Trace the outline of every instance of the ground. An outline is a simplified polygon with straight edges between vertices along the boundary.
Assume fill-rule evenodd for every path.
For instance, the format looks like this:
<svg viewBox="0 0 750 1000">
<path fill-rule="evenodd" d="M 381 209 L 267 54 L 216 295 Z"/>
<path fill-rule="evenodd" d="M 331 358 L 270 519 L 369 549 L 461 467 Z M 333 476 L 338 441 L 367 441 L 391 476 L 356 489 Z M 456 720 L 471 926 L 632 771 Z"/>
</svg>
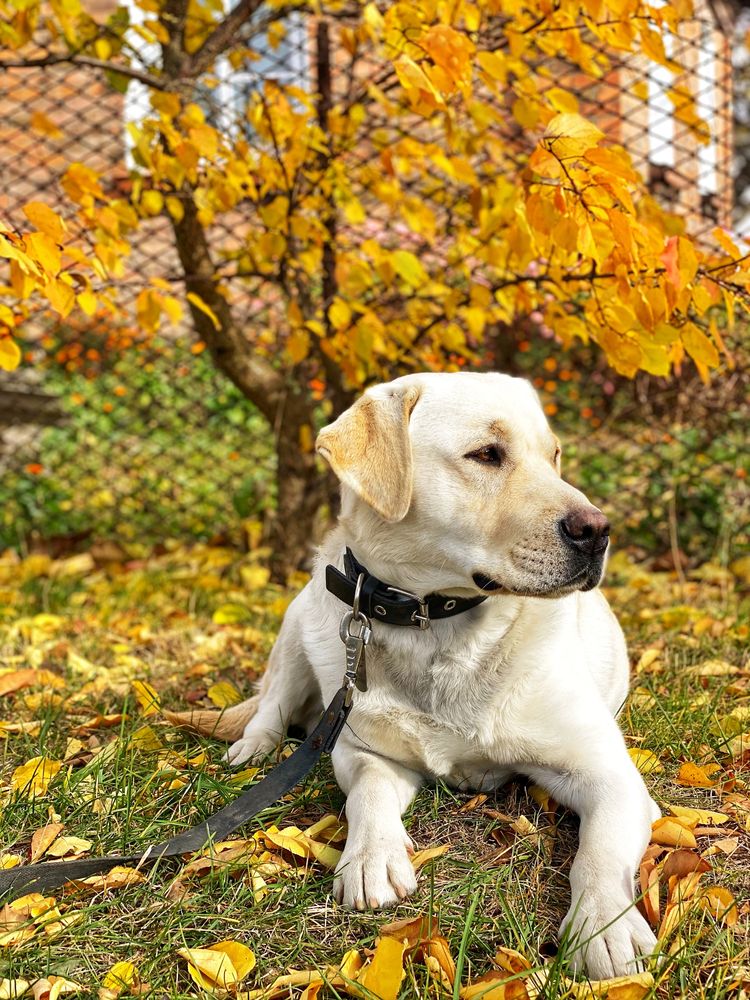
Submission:
<svg viewBox="0 0 750 1000">
<path fill-rule="evenodd" d="M 564 949 L 557 951 L 556 928 L 568 905 L 567 873 L 575 846 L 575 820 L 536 790 L 517 782 L 490 799 L 458 794 L 442 786 L 422 790 L 405 821 L 419 849 L 444 848 L 446 852 L 422 861 L 417 895 L 390 914 L 350 913 L 331 902 L 332 864 L 341 845 L 336 823 L 314 827 L 324 816 L 341 813 L 343 802 L 326 761 L 302 788 L 234 835 L 239 845 L 220 849 L 213 872 L 208 861 L 178 864 L 54 892 L 54 901 L 23 900 L 0 911 L 0 997 L 18 995 L 27 983 L 39 1000 L 65 989 L 80 997 L 146 994 L 174 998 L 202 995 L 197 965 L 214 973 L 202 986 L 252 996 L 295 969 L 323 975 L 322 996 L 354 995 L 516 998 L 569 996 L 735 998 L 748 988 L 748 795 L 750 669 L 745 659 L 750 617 L 747 561 L 728 568 L 710 564 L 681 575 L 651 571 L 622 552 L 611 560 L 607 592 L 627 631 L 634 670 L 633 691 L 620 719 L 629 745 L 665 814 L 696 807 L 659 826 L 642 868 L 646 912 L 661 934 L 665 956 L 652 978 L 593 988 L 566 978 Z M 166 545 L 157 553 L 103 549 L 54 561 L 45 554 L 0 556 L 0 730 L 2 757 L 1 867 L 49 856 L 133 852 L 196 823 L 257 777 L 251 769 L 236 774 L 222 763 L 222 747 L 165 723 L 159 709 L 230 704 L 248 692 L 263 666 L 284 610 L 301 578 L 284 590 L 269 586 L 261 549 L 244 555 L 221 547 Z M 299 995 L 310 975 L 283 980 L 263 996 Z M 220 941 L 236 942 L 219 971 L 203 950 Z M 320 976 L 313 975 L 305 1000 L 317 995 Z M 383 926 L 408 917 L 412 923 L 389 929 Z"/>
</svg>

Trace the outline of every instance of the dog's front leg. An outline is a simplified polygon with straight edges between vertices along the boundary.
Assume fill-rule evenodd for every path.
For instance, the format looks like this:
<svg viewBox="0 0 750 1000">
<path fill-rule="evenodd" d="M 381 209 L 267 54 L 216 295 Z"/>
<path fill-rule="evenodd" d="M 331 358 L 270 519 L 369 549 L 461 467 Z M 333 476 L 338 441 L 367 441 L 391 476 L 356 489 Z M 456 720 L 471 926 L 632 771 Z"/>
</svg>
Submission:
<svg viewBox="0 0 750 1000">
<path fill-rule="evenodd" d="M 395 904 L 415 890 L 416 880 L 409 854 L 412 844 L 400 818 L 423 781 L 421 775 L 391 760 L 368 752 L 356 746 L 343 735 L 332 754 L 334 770 L 339 785 L 347 796 L 346 807 L 348 834 L 345 848 L 335 874 L 334 895 L 339 902 L 356 909 L 379 908 Z"/>
<path fill-rule="evenodd" d="M 613 739 L 605 741 L 600 753 L 592 754 L 584 767 L 578 766 L 565 773 L 539 769 L 530 771 L 530 776 L 549 791 L 560 802 L 576 811 L 580 818 L 579 848 L 570 872 L 571 906 L 559 929 L 570 941 L 572 963 L 577 972 L 585 969 L 591 978 L 602 979 L 640 971 L 656 946 L 655 935 L 634 905 L 634 878 L 650 836 L 652 820 L 660 813 L 649 795 L 641 777 L 625 750 L 619 731 Z"/>
</svg>

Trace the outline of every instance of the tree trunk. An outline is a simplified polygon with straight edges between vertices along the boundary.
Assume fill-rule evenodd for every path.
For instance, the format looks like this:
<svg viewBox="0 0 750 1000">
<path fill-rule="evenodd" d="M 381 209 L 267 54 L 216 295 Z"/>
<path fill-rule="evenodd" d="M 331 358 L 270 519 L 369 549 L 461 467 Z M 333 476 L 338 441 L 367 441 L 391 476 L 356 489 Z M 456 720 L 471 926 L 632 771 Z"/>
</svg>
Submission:
<svg viewBox="0 0 750 1000">
<path fill-rule="evenodd" d="M 295 383 L 293 373 L 286 375 L 257 353 L 236 321 L 230 305 L 218 289 L 217 277 L 205 230 L 200 223 L 192 191 L 185 185 L 180 193 L 185 215 L 179 220 L 171 219 L 177 249 L 185 277 L 186 291 L 198 296 L 213 313 L 216 321 L 194 304 L 190 304 L 192 323 L 198 337 L 206 343 L 216 365 L 260 411 L 276 438 L 278 505 L 271 532 L 272 556 L 271 565 L 273 580 L 284 584 L 290 571 L 308 564 L 314 539 L 316 518 L 324 499 L 323 478 L 316 466 L 314 453 L 310 447 L 313 434 L 314 402 L 303 385 Z"/>
<path fill-rule="evenodd" d="M 284 582 L 292 570 L 309 569 L 314 547 L 318 540 L 320 514 L 326 503 L 326 480 L 315 460 L 315 452 L 300 448 L 300 426 L 296 420 L 283 420 L 276 438 L 277 473 L 277 510 L 271 524 L 271 572 L 274 580 Z"/>
</svg>

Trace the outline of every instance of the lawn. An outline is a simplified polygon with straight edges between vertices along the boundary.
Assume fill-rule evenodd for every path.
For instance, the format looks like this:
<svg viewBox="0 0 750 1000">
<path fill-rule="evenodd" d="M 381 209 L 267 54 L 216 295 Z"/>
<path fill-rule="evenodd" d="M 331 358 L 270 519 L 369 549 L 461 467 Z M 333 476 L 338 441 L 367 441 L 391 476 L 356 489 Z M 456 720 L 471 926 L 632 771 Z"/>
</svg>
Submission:
<svg viewBox="0 0 750 1000">
<path fill-rule="evenodd" d="M 557 950 L 556 928 L 568 905 L 567 873 L 575 846 L 576 821 L 537 790 L 516 782 L 491 798 L 458 794 L 441 785 L 422 790 L 405 821 L 422 854 L 418 894 L 391 913 L 349 913 L 331 901 L 332 869 L 343 831 L 329 816 L 341 814 L 343 803 L 327 762 L 299 789 L 234 835 L 235 844 L 218 848 L 213 863 L 204 858 L 66 888 L 49 900 L 23 900 L 0 913 L 0 997 L 19 996 L 25 982 L 38 1000 L 66 994 L 110 1000 L 122 996 L 194 997 L 209 992 L 256 996 L 326 996 L 547 998 L 607 995 L 613 1000 L 641 997 L 739 998 L 750 983 L 747 931 L 750 734 L 750 672 L 745 653 L 750 627 L 747 562 L 705 565 L 682 578 L 652 571 L 618 552 L 609 564 L 608 593 L 626 628 L 634 671 L 632 695 L 620 718 L 628 743 L 665 813 L 682 813 L 658 829 L 648 855 L 643 867 L 646 911 L 660 932 L 665 957 L 650 978 L 593 989 L 567 978 L 564 949 Z M 262 668 L 291 593 L 268 584 L 261 550 L 244 555 L 222 547 L 174 545 L 151 557 L 138 552 L 98 564 L 86 553 L 55 561 L 44 555 L 0 557 L 2 797 L 0 866 L 26 864 L 34 858 L 132 852 L 199 822 L 273 765 L 234 773 L 222 763 L 222 746 L 171 727 L 158 709 L 230 704 L 246 694 Z M 199 950 L 224 941 L 232 941 L 227 956 Z M 195 963 L 209 971 L 202 985 Z"/>
</svg>

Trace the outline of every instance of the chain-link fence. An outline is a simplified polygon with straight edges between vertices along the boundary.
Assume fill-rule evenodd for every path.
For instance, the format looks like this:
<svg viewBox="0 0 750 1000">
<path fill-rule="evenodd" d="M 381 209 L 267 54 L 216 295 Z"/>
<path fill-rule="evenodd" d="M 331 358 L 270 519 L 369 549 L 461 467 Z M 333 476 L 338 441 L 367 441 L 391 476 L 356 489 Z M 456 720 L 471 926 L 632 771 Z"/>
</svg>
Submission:
<svg viewBox="0 0 750 1000">
<path fill-rule="evenodd" d="M 241 519 L 258 517 L 274 503 L 272 442 L 266 426 L 243 397 L 217 370 L 185 324 L 158 338 L 146 338 L 136 324 L 139 297 L 153 277 L 166 282 L 181 296 L 181 273 L 169 219 L 159 216 L 143 222 L 118 284 L 123 321 L 98 316 L 60 323 L 40 313 L 26 334 L 27 365 L 0 382 L 1 545 L 110 543 L 156 543 L 168 537 L 238 537 Z M 631 383 L 616 376 L 587 347 L 564 352 L 531 315 L 512 329 L 490 329 L 481 350 L 486 364 L 533 378 L 568 449 L 567 473 L 612 515 L 619 539 L 672 563 L 736 557 L 748 544 L 744 431 L 748 415 L 744 331 L 734 331 L 737 366 L 707 386 L 688 374 L 670 383 L 644 376 Z M 683 25 L 668 54 L 684 67 L 680 77 L 643 57 L 617 56 L 592 41 L 590 73 L 556 55 L 536 67 L 542 84 L 576 93 L 582 113 L 597 123 L 611 141 L 625 145 L 655 198 L 684 218 L 693 234 L 705 237 L 715 226 L 732 227 L 732 25 L 721 5 L 697 2 L 695 18 Z M 127 193 L 138 174 L 127 126 L 148 113 L 148 89 L 134 81 L 123 90 L 95 68 L 62 64 L 6 71 L 0 81 L 0 213 L 20 228 L 26 202 L 44 201 L 65 214 L 62 180 L 66 165 L 76 160 L 98 171 L 111 192 Z M 285 32 L 245 70 L 219 59 L 212 88 L 196 95 L 215 127 L 232 129 L 242 122 L 247 98 L 260 78 L 274 78 L 309 91 L 320 85 L 320 34 L 315 18 L 299 12 L 287 20 Z M 383 149 L 403 138 L 403 119 L 397 127 L 376 101 L 367 107 L 366 132 L 349 154 L 363 204 L 369 209 L 367 184 L 381 169 Z M 226 274 L 234 305 L 247 328 L 267 325 L 275 304 L 271 283 L 239 281 Z M 337 55 L 338 34 L 332 33 L 329 100 L 365 79 L 386 96 L 394 80 L 390 72 L 364 59 L 352 73 Z M 504 133 L 511 171 L 513 149 L 521 159 L 530 142 L 511 93 L 499 99 L 496 128 Z M 335 238 L 349 248 L 386 229 L 394 242 L 404 237 L 390 215 L 374 213 L 362 224 L 339 220 Z M 451 211 L 440 177 L 415 179 L 413 197 L 429 204 L 442 229 L 450 226 Z M 219 258 L 230 262 L 241 240 L 242 205 L 213 230 Z M 708 131 L 702 136 L 686 110 L 689 92 Z M 415 116 L 412 135 L 428 134 L 429 122 Z"/>
</svg>

